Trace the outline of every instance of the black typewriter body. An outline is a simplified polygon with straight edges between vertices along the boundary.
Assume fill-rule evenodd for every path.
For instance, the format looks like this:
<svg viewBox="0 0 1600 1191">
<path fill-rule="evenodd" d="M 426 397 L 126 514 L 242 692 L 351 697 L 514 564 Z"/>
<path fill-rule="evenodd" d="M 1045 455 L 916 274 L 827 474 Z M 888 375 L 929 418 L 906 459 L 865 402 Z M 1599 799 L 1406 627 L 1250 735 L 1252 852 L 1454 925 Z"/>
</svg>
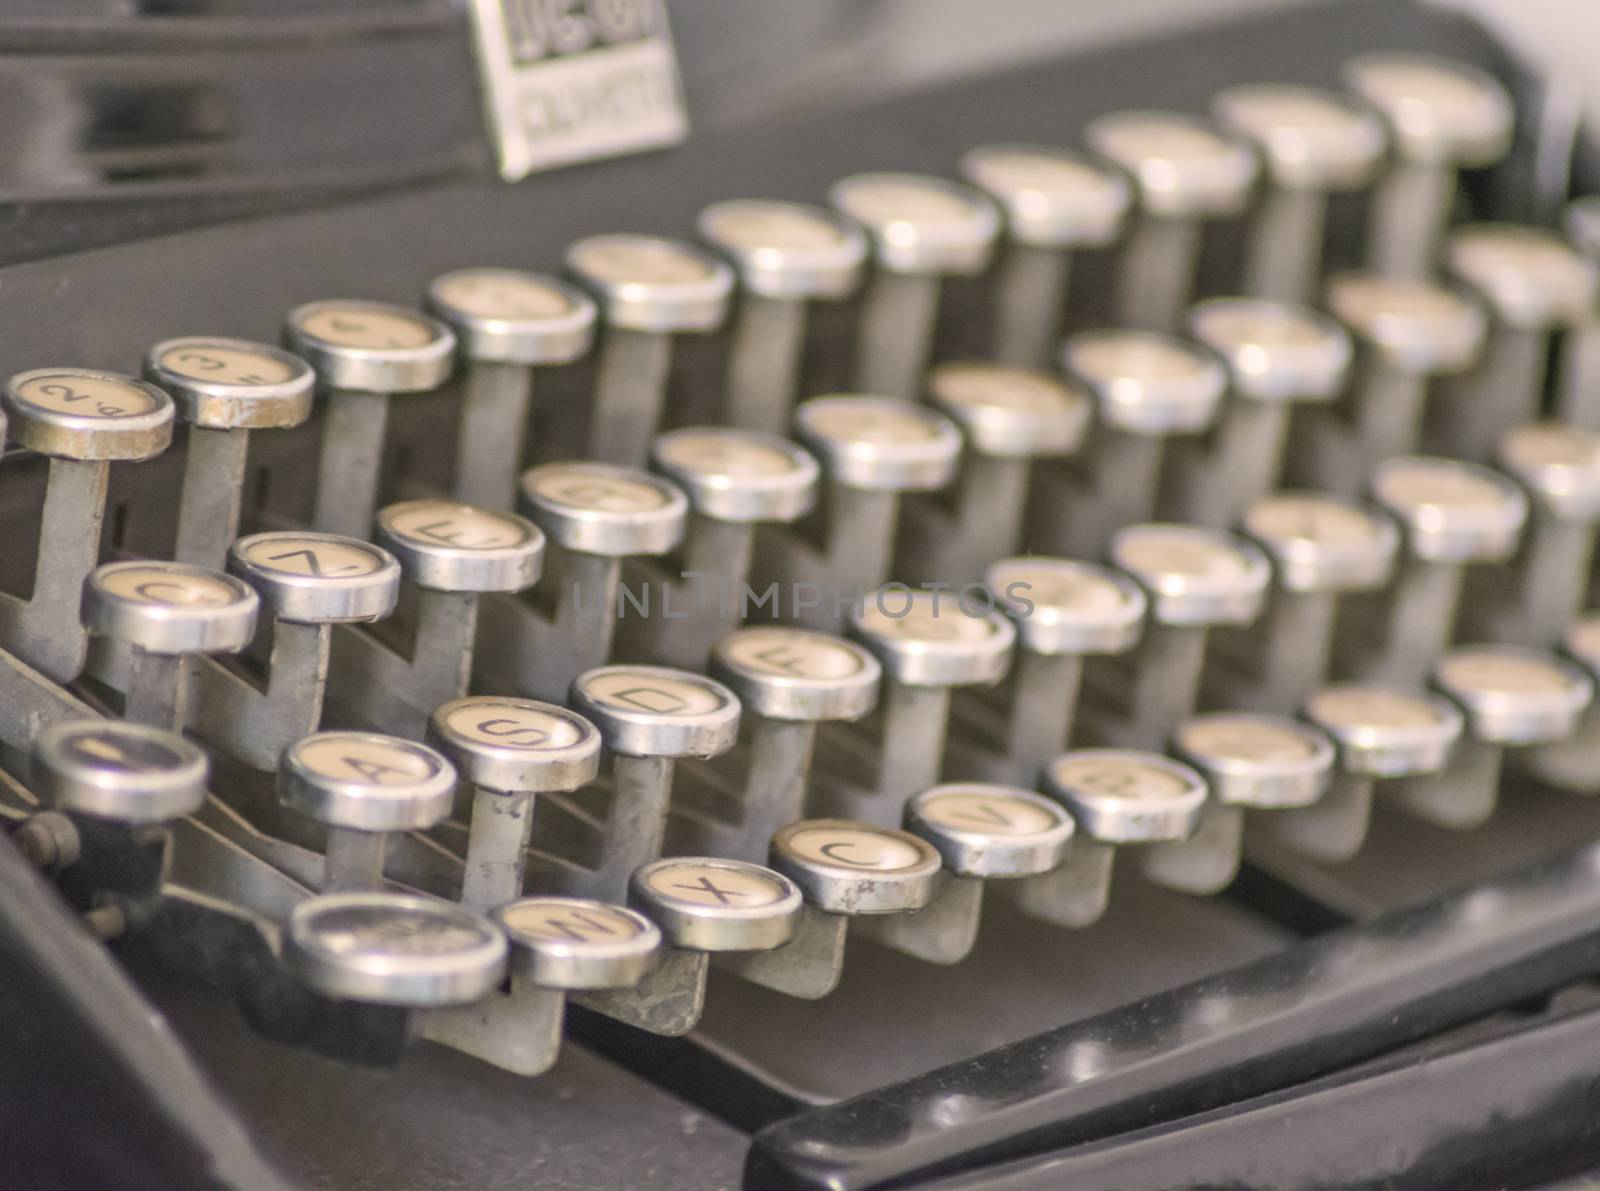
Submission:
<svg viewBox="0 0 1600 1191">
<path fill-rule="evenodd" d="M 672 3 L 690 130 L 678 144 L 499 179 L 467 14 L 451 3 L 147 3 L 135 15 L 77 0 L 0 12 L 1 86 L 18 113 L 0 169 L 0 322 L 10 434 L 0 478 L 0 1052 L 0 1186 L 23 1188 L 1064 1188 L 1584 1187 L 1600 1175 L 1594 1071 L 1600 1068 L 1600 775 L 1582 750 L 1600 655 L 1583 649 L 1600 501 L 1600 425 L 1584 401 L 1600 245 L 1573 213 L 1600 183 L 1574 104 L 1471 20 L 1418 3 L 1342 0 L 1215 15 L 1074 45 L 1071 8 L 996 5 L 994 22 L 1036 20 L 1055 52 L 928 77 L 895 70 L 893 4 Z M 1353 105 L 1385 138 L 1359 185 L 1329 185 L 1299 322 L 1266 316 L 1265 345 L 1325 379 L 1248 405 L 1253 355 L 1186 313 L 1244 290 L 1275 182 L 1244 132 L 1224 138 L 1250 162 L 1238 201 L 1149 250 L 1181 317 L 1142 324 L 1216 388 L 1159 459 L 1141 448 L 1085 356 L 1063 380 L 1061 348 L 1123 326 L 1132 230 L 1165 219 L 1147 178 L 1104 166 L 1127 192 L 1113 230 L 1065 249 L 1065 303 L 1043 319 L 1051 347 L 1005 400 L 929 379 L 993 357 L 1008 268 L 1027 252 L 1008 207 L 969 265 L 902 267 L 889 232 L 829 187 L 880 171 L 952 180 L 978 145 L 1085 147 L 1084 128 L 1108 112 L 1165 111 L 1215 123 L 1218 92 L 1265 81 L 1349 95 L 1348 63 L 1371 54 L 1432 55 L 1494 81 L 1510 104 L 1504 145 L 1456 168 L 1424 276 L 1475 341 L 1456 366 L 1410 376 L 1415 417 L 1392 455 L 1469 462 L 1425 511 L 1357 476 L 1333 495 L 1387 538 L 1384 573 L 1342 587 L 1290 579 L 1313 532 L 1247 516 L 1278 489 L 1317 489 L 1340 465 L 1309 430 L 1380 396 L 1386 330 L 1328 302 L 1323 280 L 1369 269 L 1376 191 L 1405 164 L 1387 115 Z M 830 205 L 868 224 L 850 280 L 785 297 L 707 230 L 706 207 L 740 197 Z M 1137 522 L 1191 522 L 1255 584 L 1247 612 L 1168 613 L 1200 580 L 1113 530 L 1053 531 L 1092 465 L 1108 491 L 1147 464 L 1162 491 Z M 996 597 L 994 565 L 1056 556 L 1106 564 L 1132 612 L 1081 649 Z M 1255 670 L 1233 702 L 1227 667 L 1263 652 L 1303 670 L 1296 628 L 1250 637 L 1299 608 L 1321 680 L 1392 693 L 1409 729 L 1390 754 Z M 591 319 L 520 358 L 494 355 L 514 335 L 430 282 L 465 269 L 530 270 Z M 229 374 L 293 414 L 233 424 L 144 363 L 153 346 L 187 336 L 265 346 Z M 1443 238 L 1482 223 L 1530 226 L 1572 258 L 1508 297 L 1444 258 Z M 825 607 L 890 582 L 990 592 L 975 622 L 1006 638 L 956 655 L 941 626 Z M 1482 400 L 1491 366 L 1528 381 L 1544 454 L 1527 465 L 1466 441 L 1448 401 Z M 730 417 L 730 357 L 761 333 L 753 308 L 799 337 L 761 341 L 792 373 L 789 394 Z M 809 703 L 761 668 L 799 638 L 712 653 L 728 633 L 800 632 L 876 681 L 800 674 Z M 1422 545 L 1468 489 L 1515 523 L 1484 549 Z M 1032 848 L 939 821 L 925 788 L 1033 822 Z M 776 604 L 667 615 L 697 564 Z M 570 246 L 612 233 L 669 238 L 689 254 L 573 258 Z M 620 259 L 679 304 L 652 324 L 604 274 Z M 1178 723 L 1237 709 L 1268 725 L 1183 745 Z M 339 784 L 295 741 L 321 726 L 359 762 Z M 908 375 L 895 406 L 792 409 Z M 750 472 L 717 470 L 734 445 L 694 433 L 733 425 L 755 434 Z M 907 857 L 878 882 L 843 873 L 850 846 Z M 1517 320 L 1577 274 L 1583 313 Z M 695 902 L 640 875 L 691 857 Z M 1284 422 L 1221 428 L 1232 409 L 1277 403 Z M 386 340 L 338 344 L 342 317 L 378 319 Z M 279 572 L 228 545 L 280 534 Z M 540 769 L 506 751 L 570 731 Z M 143 432 L 73 422 L 84 400 Z M 734 896 L 768 899 L 761 923 L 722 912 Z M 1027 694 L 1057 702 L 1042 726 L 1018 712 Z M 1169 668 L 1155 690 L 1118 656 Z M 991 212 L 975 189 L 927 197 Z M 1056 731 L 1071 749 L 1017 760 Z M 199 571 L 145 573 L 210 551 Z M 520 7 L 590 16 L 602 3 Z"/>
</svg>

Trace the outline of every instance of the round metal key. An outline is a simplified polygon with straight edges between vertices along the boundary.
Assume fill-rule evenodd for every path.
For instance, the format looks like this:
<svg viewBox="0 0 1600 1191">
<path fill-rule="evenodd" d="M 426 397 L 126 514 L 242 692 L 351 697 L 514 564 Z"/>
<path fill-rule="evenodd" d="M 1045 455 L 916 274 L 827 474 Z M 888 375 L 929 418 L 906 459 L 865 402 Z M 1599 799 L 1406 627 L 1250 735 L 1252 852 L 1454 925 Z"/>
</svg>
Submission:
<svg viewBox="0 0 1600 1191">
<path fill-rule="evenodd" d="M 959 432 L 947 419 L 915 403 L 870 396 L 832 395 L 809 399 L 796 409 L 797 436 L 819 457 L 830 480 L 849 488 L 880 491 L 915 491 L 941 488 L 953 478 L 962 444 Z"/>
<path fill-rule="evenodd" d="M 1473 365 L 1483 347 L 1488 321 L 1482 305 L 1467 294 L 1429 282 L 1389 278 L 1370 273 L 1344 272 L 1328 278 L 1323 296 L 1328 309 L 1346 326 L 1364 348 L 1377 354 L 1386 367 L 1406 375 L 1423 376 L 1460 372 Z"/>
<path fill-rule="evenodd" d="M 905 807 L 905 829 L 932 844 L 942 856 L 945 866 L 958 875 L 987 878 L 1025 877 L 1041 874 L 1059 866 L 1075 830 L 1073 820 L 1059 804 L 1036 793 L 1017 787 L 987 783 L 952 783 L 936 786 L 914 796 Z"/>
<path fill-rule="evenodd" d="M 204 752 L 179 734 L 139 724 L 88 718 L 60 721 L 43 730 L 33 743 L 33 768 L 36 790 L 44 803 L 53 808 L 130 825 L 167 822 L 195 812 L 204 801 L 210 764 Z"/>
<path fill-rule="evenodd" d="M 933 899 L 941 866 L 940 854 L 927 842 L 910 833 L 848 820 L 814 819 L 787 824 L 773 838 L 770 855 L 772 866 L 795 882 L 809 902 L 825 912 L 844 915 L 889 914 L 921 909 Z"/>
<path fill-rule="evenodd" d="M 898 173 L 865 173 L 843 178 L 830 189 L 830 200 L 834 207 L 864 227 L 870 237 L 877 266 L 893 274 L 976 274 L 987 264 L 1001 226 L 995 206 L 978 190 L 937 177 Z"/>
<path fill-rule="evenodd" d="M 1269 83 L 1234 86 L 1221 91 L 1212 99 L 1211 112 L 1224 129 L 1255 144 L 1274 185 L 1291 190 L 1329 191 L 1355 189 L 1369 182 L 1387 146 L 1387 130 L 1373 111 L 1338 94 L 1311 87 Z"/>
<path fill-rule="evenodd" d="M 1216 357 L 1186 341 L 1149 331 L 1117 329 L 1074 334 L 1063 346 L 1063 367 L 1089 387 L 1096 397 L 1102 425 L 1133 434 L 1159 435 L 1196 432 L 1210 425 L 1228 385 L 1228 375 Z"/>
<path fill-rule="evenodd" d="M 239 578 L 177 562 L 129 561 L 103 564 L 90 573 L 85 583 L 82 611 L 84 625 L 89 633 L 134 646 L 150 654 L 180 655 L 238 651 L 248 645 L 254 634 L 260 601 L 255 591 Z"/>
<path fill-rule="evenodd" d="M 284 934 L 284 961 L 311 989 L 330 998 L 417 1009 L 440 1008 L 477 1001 L 499 986 L 506 972 L 508 946 L 504 933 L 487 919 L 460 906 L 428 897 L 379 892 L 346 892 L 320 895 L 302 902 L 291 911 Z"/>
<path fill-rule="evenodd" d="M 597 313 L 594 302 L 579 288 L 554 277 L 511 269 L 486 267 L 454 270 L 430 281 L 425 300 L 430 312 L 450 325 L 460 343 L 463 355 L 470 360 L 533 366 L 563 364 L 586 355 L 593 343 Z"/>
<path fill-rule="evenodd" d="M 1452 704 L 1437 695 L 1403 692 L 1369 685 L 1343 684 L 1323 688 L 1308 700 L 1302 714 L 1331 737 L 1338 747 L 1341 769 L 1347 773 L 1378 778 L 1400 777 L 1437 772 L 1443 768 L 1464 726 L 1462 715 Z"/>
<path fill-rule="evenodd" d="M 1278 583 L 1286 590 L 1296 592 L 1334 592 L 1372 589 L 1383 585 L 1391 575 L 1399 545 L 1399 531 L 1391 520 L 1358 503 L 1314 492 L 1282 492 L 1257 501 L 1245 511 L 1241 529 L 1272 558 Z"/>
<path fill-rule="evenodd" d="M 803 903 L 800 890 L 789 878 L 762 866 L 737 860 L 690 857 L 676 857 L 655 861 L 636 870 L 629 883 L 630 903 L 659 925 L 667 943 L 684 950 L 708 952 L 770 950 L 790 941 L 797 931 Z"/>
<path fill-rule="evenodd" d="M 740 713 L 740 702 L 728 688 L 706 677 L 662 666 L 614 665 L 589 670 L 574 680 L 570 701 L 597 726 L 608 749 L 631 757 L 710 757 L 726 751 L 735 741 Z"/>
<path fill-rule="evenodd" d="M 708 427 L 677 430 L 658 437 L 652 447 L 652 464 L 686 492 L 692 509 L 704 516 L 730 522 L 792 522 L 812 508 L 820 469 L 809 453 L 785 439 L 748 430 Z"/>
<path fill-rule="evenodd" d="M 937 365 L 927 379 L 929 402 L 959 426 L 972 450 L 984 456 L 1027 457 L 1071 454 L 1081 445 L 1089 425 L 1091 405 L 1088 395 L 1076 385 L 1041 371 L 984 362 L 959 361 Z"/>
<path fill-rule="evenodd" d="M 701 237 L 732 260 L 744 290 L 760 297 L 783 300 L 842 298 L 856 288 L 868 250 L 867 237 L 857 225 L 824 208 L 776 200 L 736 199 L 713 204 L 702 211 L 696 224 Z"/>
<path fill-rule="evenodd" d="M 1454 648 L 1439 659 L 1433 674 L 1434 687 L 1462 706 L 1471 736 L 1481 741 L 1512 746 L 1549 742 L 1569 736 L 1594 694 L 1593 680 L 1582 669 L 1552 652 L 1500 645 L 1474 645 Z"/>
<path fill-rule="evenodd" d="M 162 341 L 148 351 L 144 365 L 144 376 L 177 400 L 185 422 L 210 429 L 288 428 L 300 425 L 310 416 L 316 381 L 315 373 L 305 361 L 278 348 L 236 339 L 208 337 L 187 337 Z"/>
<path fill-rule="evenodd" d="M 1522 483 L 1542 508 L 1565 521 L 1590 522 L 1600 518 L 1600 432 L 1555 421 L 1518 426 L 1502 437 L 1497 450 L 1499 465 Z"/>
<path fill-rule="evenodd" d="M 1234 394 L 1258 401 L 1328 401 L 1337 395 L 1342 387 L 1354 352 L 1349 336 L 1335 320 L 1299 305 L 1251 298 L 1217 298 L 1200 303 L 1189 313 L 1188 331 L 1227 362 Z"/>
<path fill-rule="evenodd" d="M 1172 842 L 1187 838 L 1196 828 L 1209 793 L 1205 780 L 1193 768 L 1154 753 L 1114 749 L 1077 749 L 1061 755 L 1046 768 L 1044 778 L 1045 792 L 1069 809 L 1080 828 L 1095 840 L 1106 843 Z"/>
<path fill-rule="evenodd" d="M 876 655 L 891 680 L 906 686 L 950 686 L 997 682 L 1007 673 L 1017 630 L 1003 613 L 992 610 L 976 616 L 967 612 L 954 594 L 893 586 L 869 594 L 851 618 L 851 632 Z"/>
<path fill-rule="evenodd" d="M 1572 625 L 1564 636 L 1563 645 L 1565 652 L 1589 670 L 1592 676 L 1600 677 L 1600 614 L 1588 614 Z"/>
<path fill-rule="evenodd" d="M 350 299 L 332 299 L 308 303 L 289 312 L 284 332 L 286 347 L 311 364 L 325 388 L 345 391 L 392 394 L 428 391 L 441 385 L 452 372 L 456 343 L 455 336 L 445 324 L 411 309 L 384 303 Z"/>
<path fill-rule="evenodd" d="M 489 917 L 506 933 L 510 946 L 510 972 L 542 987 L 571 990 L 625 988 L 636 984 L 651 970 L 661 946 L 662 934 L 656 925 L 635 911 L 592 899 L 530 895 L 493 909 Z"/>
<path fill-rule="evenodd" d="M 598 463 L 566 462 L 543 465 L 523 473 L 519 483 L 523 511 L 558 545 L 574 552 L 616 557 L 666 553 L 682 539 L 689 505 L 682 491 L 666 481 L 639 470 Z"/>
<path fill-rule="evenodd" d="M 385 832 L 425 829 L 445 819 L 451 811 L 456 778 L 454 768 L 433 748 L 395 737 L 356 731 L 327 731 L 307 736 L 289 746 L 281 759 L 277 780 L 278 799 L 288 808 L 325 824 L 362 831 Z"/>
<path fill-rule="evenodd" d="M 1563 227 L 1567 235 L 1580 250 L 1592 258 L 1600 256 L 1600 196 L 1585 196 L 1573 200 L 1564 208 Z"/>
<path fill-rule="evenodd" d="M 1035 654 L 1115 654 L 1131 648 L 1140 638 L 1149 602 L 1143 590 L 1130 577 L 1109 568 L 1074 560 L 1029 556 L 999 561 L 987 570 L 984 583 L 1014 623 L 1022 649 Z"/>
<path fill-rule="evenodd" d="M 566 708 L 529 699 L 501 696 L 470 696 L 451 701 L 434 710 L 428 726 L 428 741 L 451 761 L 464 778 L 476 787 L 507 792 L 572 791 L 592 782 L 598 773 L 601 745 L 600 734 L 593 724 Z"/>
<path fill-rule="evenodd" d="M 1401 522 L 1410 554 L 1429 561 L 1452 562 L 1500 561 L 1514 553 L 1529 510 L 1526 496 L 1511 480 L 1487 468 L 1451 459 L 1407 455 L 1379 462 L 1371 481 L 1372 497 Z"/>
<path fill-rule="evenodd" d="M 1279 715 L 1220 712 L 1195 716 L 1181 724 L 1174 736 L 1174 751 L 1203 775 L 1215 798 L 1220 804 L 1267 809 L 1302 807 L 1315 802 L 1328 788 L 1336 756 L 1334 747 L 1325 735 L 1303 723 Z"/>
<path fill-rule="evenodd" d="M 882 668 L 876 658 L 861 646 L 831 634 L 786 627 L 748 627 L 726 635 L 715 645 L 710 672 L 734 692 L 745 709 L 753 715 L 768 719 L 805 722 L 860 719 L 877 703 Z"/>
<path fill-rule="evenodd" d="M 1019 144 L 993 144 L 969 150 L 961 159 L 960 171 L 965 180 L 988 195 L 1004 213 L 1007 232 L 1016 242 L 1040 248 L 1100 247 L 1112 243 L 1119 234 L 1132 200 L 1131 186 L 1124 175 L 1107 164 L 1084 154 L 1047 146 Z"/>
<path fill-rule="evenodd" d="M 594 295 L 606 324 L 622 330 L 664 334 L 712 330 L 724 321 L 734 281 L 732 270 L 715 256 L 691 244 L 663 237 L 629 234 L 607 234 L 583 238 L 567 248 L 564 262 L 569 273 Z"/>
<path fill-rule="evenodd" d="M 1483 296 L 1499 318 L 1510 326 L 1538 330 L 1572 323 L 1588 316 L 1594 310 L 1600 278 L 1600 266 L 1580 253 L 1559 235 L 1539 228 L 1487 223 L 1455 228 L 1446 242 L 1445 258 L 1448 272 Z"/>
<path fill-rule="evenodd" d="M 150 458 L 164 451 L 171 441 L 174 407 L 172 399 L 158 387 L 122 374 L 82 368 L 41 368 L 12 375 L 0 392 L 8 418 L 9 437 L 19 446 L 49 456 L 82 461 L 136 461 Z"/>
<path fill-rule="evenodd" d="M 1149 594 L 1153 619 L 1167 625 L 1245 624 L 1255 619 L 1262 607 L 1272 571 L 1266 557 L 1254 545 L 1234 534 L 1189 526 L 1153 523 L 1126 527 L 1113 536 L 1108 553 L 1111 563 L 1133 576 Z"/>
<path fill-rule="evenodd" d="M 1141 207 L 1154 216 L 1179 218 L 1232 214 L 1242 209 L 1259 168 L 1256 156 L 1246 143 L 1227 137 L 1199 119 L 1184 114 L 1152 111 L 1123 111 L 1100 116 L 1085 126 L 1085 140 L 1089 147 L 1126 170 L 1137 182 Z"/>
<path fill-rule="evenodd" d="M 535 584 L 541 572 L 545 539 L 540 529 L 522 517 L 443 500 L 414 500 L 386 506 L 377 513 L 375 538 L 397 557 L 407 578 L 421 587 L 438 591 L 473 592 L 517 592 Z"/>
<path fill-rule="evenodd" d="M 1396 150 L 1403 158 L 1428 163 L 1457 163 L 1468 166 L 1487 165 L 1503 156 L 1510 144 L 1514 115 L 1511 99 L 1502 85 L 1486 73 L 1462 63 L 1421 54 L 1398 52 L 1378 52 L 1360 55 L 1346 63 L 1341 73 L 1348 87 L 1387 118 Z"/>
<path fill-rule="evenodd" d="M 388 552 L 369 543 L 337 535 L 293 530 L 255 534 L 239 539 L 229 548 L 228 570 L 255 589 L 264 607 L 279 620 L 309 624 L 370 622 L 384 618 L 395 608 L 401 575 L 399 562 Z"/>
</svg>

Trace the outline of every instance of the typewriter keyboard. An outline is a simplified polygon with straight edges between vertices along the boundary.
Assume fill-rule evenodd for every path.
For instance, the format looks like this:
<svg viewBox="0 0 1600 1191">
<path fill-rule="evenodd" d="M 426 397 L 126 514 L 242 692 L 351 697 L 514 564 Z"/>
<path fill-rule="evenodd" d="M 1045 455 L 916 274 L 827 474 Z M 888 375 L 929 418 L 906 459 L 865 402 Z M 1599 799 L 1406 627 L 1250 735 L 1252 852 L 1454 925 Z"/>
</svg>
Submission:
<svg viewBox="0 0 1600 1191">
<path fill-rule="evenodd" d="M 390 1106 L 390 1123 L 503 1117 L 566 1139 L 625 1117 L 613 1159 L 663 1188 L 734 1185 L 750 1128 L 863 1096 L 861 1153 L 931 1145 L 876 1168 L 827 1127 L 778 1126 L 745 1185 L 870 1187 L 990 1141 L 1027 1135 L 997 1119 L 1013 1092 L 884 1099 L 882 1088 L 1288 950 L 1334 925 L 1367 922 L 1555 853 L 1600 831 L 1600 612 L 1590 612 L 1600 483 L 1600 200 L 1575 199 L 1553 222 L 1506 219 L 1485 196 L 1522 134 L 1512 89 L 1467 58 L 1369 47 L 1311 86 L 1234 77 L 1188 110 L 1106 109 L 1044 141 L 1025 129 L 810 187 L 727 193 L 707 170 L 697 218 L 645 235 L 596 207 L 560 216 L 577 234 L 537 260 L 513 234 L 498 253 L 444 251 L 410 215 L 383 225 L 384 276 L 263 283 L 277 310 L 159 326 L 144 356 L 53 355 L 10 341 L 0 637 L 0 816 L 15 847 L 210 1058 L 252 1034 L 243 1070 L 215 1075 L 246 1106 L 286 1095 L 329 1113 L 430 1082 L 460 1101 Z M 413 1135 L 368 1182 L 345 1181 L 336 1139 L 308 1142 L 319 1186 L 425 1186 L 474 1166 Z M 1080 1035 L 1032 1078 L 1064 1089 L 1125 1073 L 1134 1042 Z M 542 1158 L 540 1186 L 609 1186 L 605 1161 L 567 1146 Z M 1213 1001 L 1217 1021 L 1275 1013 L 1270 989 Z M 287 222 L 305 237 L 366 234 L 348 216 Z M 244 286 L 223 254 L 198 286 Z"/>
</svg>

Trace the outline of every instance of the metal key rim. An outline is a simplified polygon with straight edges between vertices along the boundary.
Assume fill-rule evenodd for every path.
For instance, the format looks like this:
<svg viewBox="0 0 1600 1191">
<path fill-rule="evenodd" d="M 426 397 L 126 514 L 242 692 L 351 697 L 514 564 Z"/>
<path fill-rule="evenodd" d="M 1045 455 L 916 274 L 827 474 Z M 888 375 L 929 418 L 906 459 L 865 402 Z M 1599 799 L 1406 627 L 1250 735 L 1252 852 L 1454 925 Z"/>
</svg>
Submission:
<svg viewBox="0 0 1600 1191">
<path fill-rule="evenodd" d="M 265 608 L 278 619 L 295 623 L 364 623 L 387 617 L 396 604 L 401 576 L 400 562 L 382 548 L 357 539 L 311 531 L 289 530 L 253 534 L 236 540 L 230 548 L 226 565 L 229 572 L 253 586 Z M 369 554 L 378 565 L 374 571 L 344 578 L 336 574 L 299 574 L 273 569 L 251 560 L 248 555 L 256 547 L 277 541 L 286 545 L 323 543 Z"/>
<path fill-rule="evenodd" d="M 168 339 L 153 346 L 145 356 L 144 378 L 165 390 L 177 402 L 184 420 L 193 425 L 214 429 L 251 429 L 292 428 L 305 422 L 311 414 L 316 384 L 316 374 L 303 359 L 276 347 L 228 337 L 197 336 Z M 264 356 L 290 369 L 292 375 L 283 381 L 256 383 L 210 381 L 166 367 L 162 362 L 170 352 L 184 348 L 200 350 L 210 347 Z"/>
<path fill-rule="evenodd" d="M 299 903 L 291 912 L 283 934 L 283 961 L 312 989 L 331 998 L 420 1009 L 470 1003 L 495 990 L 505 975 L 508 947 L 504 934 L 485 918 L 458 905 L 425 896 L 377 892 L 346 892 L 320 895 Z M 327 930 L 326 919 L 361 910 L 419 915 L 454 932 L 460 944 L 448 953 L 422 956 L 413 953 L 354 956 L 328 945 L 319 932 Z"/>
</svg>

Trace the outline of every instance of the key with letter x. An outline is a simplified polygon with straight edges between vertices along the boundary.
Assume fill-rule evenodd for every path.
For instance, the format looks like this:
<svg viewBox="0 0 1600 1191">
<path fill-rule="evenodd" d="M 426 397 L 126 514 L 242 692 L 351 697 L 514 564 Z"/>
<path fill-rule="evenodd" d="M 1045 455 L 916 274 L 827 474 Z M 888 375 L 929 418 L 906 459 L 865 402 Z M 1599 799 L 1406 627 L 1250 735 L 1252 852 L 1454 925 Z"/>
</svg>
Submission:
<svg viewBox="0 0 1600 1191">
<path fill-rule="evenodd" d="M 619 1020 L 662 1035 L 680 1035 L 695 1027 L 703 1009 L 708 968 L 713 956 L 722 961 L 768 956 L 794 941 L 802 914 L 802 895 L 793 882 L 773 870 L 745 861 L 691 857 L 676 857 L 652 862 L 635 871 L 629 883 L 629 904 L 658 924 L 665 943 L 660 964 L 632 988 L 578 995 L 577 1002 Z"/>
</svg>

